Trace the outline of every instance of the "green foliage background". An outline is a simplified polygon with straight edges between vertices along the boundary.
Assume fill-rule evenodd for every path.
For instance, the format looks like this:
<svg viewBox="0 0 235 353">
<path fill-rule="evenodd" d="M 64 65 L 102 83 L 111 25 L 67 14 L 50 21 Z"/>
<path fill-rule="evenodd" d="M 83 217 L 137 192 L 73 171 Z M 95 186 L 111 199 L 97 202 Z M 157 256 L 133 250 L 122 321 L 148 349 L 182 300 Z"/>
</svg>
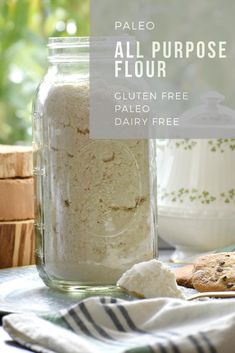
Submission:
<svg viewBox="0 0 235 353">
<path fill-rule="evenodd" d="M 0 3 L 0 143 L 4 144 L 31 143 L 31 107 L 33 95 L 35 90 L 46 70 L 47 64 L 47 49 L 46 45 L 48 36 L 69 36 L 68 28 L 69 22 L 73 24 L 73 36 L 87 36 L 89 32 L 89 0 L 1 0 Z"/>
</svg>

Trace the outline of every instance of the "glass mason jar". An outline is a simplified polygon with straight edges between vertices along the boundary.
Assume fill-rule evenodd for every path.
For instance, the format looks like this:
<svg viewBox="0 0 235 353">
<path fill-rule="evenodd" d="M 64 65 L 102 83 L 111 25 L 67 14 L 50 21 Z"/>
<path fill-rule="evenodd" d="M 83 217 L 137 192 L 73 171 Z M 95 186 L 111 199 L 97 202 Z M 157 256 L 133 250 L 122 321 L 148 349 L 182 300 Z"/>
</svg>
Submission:
<svg viewBox="0 0 235 353">
<path fill-rule="evenodd" d="M 156 201 L 157 197 L 156 168 L 156 149 L 155 142 L 150 140 L 90 140 L 89 135 L 89 38 L 49 38 L 49 68 L 37 91 L 33 108 L 34 146 L 34 168 L 36 195 L 36 220 L 35 224 L 37 239 L 36 260 L 39 273 L 45 284 L 51 287 L 68 290 L 103 288 L 114 285 L 123 272 L 136 263 L 154 258 L 156 254 Z"/>
</svg>

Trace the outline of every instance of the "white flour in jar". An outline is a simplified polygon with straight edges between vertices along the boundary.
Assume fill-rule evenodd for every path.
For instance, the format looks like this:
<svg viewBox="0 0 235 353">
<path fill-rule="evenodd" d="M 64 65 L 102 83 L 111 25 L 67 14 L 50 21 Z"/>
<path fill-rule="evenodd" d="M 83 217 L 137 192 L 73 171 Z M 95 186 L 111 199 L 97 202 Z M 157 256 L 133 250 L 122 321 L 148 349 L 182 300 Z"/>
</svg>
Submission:
<svg viewBox="0 0 235 353">
<path fill-rule="evenodd" d="M 49 91 L 45 105 L 45 113 L 49 126 L 44 127 L 44 139 L 48 142 L 45 165 L 46 169 L 45 182 L 50 191 L 48 195 L 44 195 L 45 205 L 49 205 L 45 210 L 44 223 L 46 235 L 44 241 L 46 270 L 50 275 L 66 281 L 73 281 L 94 284 L 110 284 L 115 283 L 122 273 L 136 263 L 153 258 L 154 254 L 154 226 L 150 208 L 149 146 L 147 141 L 141 140 L 110 140 L 102 141 L 89 139 L 89 85 L 86 81 L 79 84 L 57 84 Z"/>
</svg>

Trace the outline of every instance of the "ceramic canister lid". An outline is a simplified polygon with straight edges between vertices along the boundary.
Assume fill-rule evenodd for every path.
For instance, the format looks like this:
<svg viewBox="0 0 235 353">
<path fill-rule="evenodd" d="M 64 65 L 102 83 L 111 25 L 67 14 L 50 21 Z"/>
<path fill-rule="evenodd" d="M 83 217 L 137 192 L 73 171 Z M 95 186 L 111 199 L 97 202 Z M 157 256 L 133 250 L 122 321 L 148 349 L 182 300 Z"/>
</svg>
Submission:
<svg viewBox="0 0 235 353">
<path fill-rule="evenodd" d="M 234 127 L 235 121 L 235 111 L 221 104 L 224 101 L 225 97 L 221 94 L 217 92 L 213 91 L 209 91 L 201 97 L 203 104 L 200 105 L 188 110 L 181 115 L 181 119 L 188 125 L 193 126 L 211 126 L 219 128 L 223 126 L 229 127 L 230 125 Z"/>
</svg>

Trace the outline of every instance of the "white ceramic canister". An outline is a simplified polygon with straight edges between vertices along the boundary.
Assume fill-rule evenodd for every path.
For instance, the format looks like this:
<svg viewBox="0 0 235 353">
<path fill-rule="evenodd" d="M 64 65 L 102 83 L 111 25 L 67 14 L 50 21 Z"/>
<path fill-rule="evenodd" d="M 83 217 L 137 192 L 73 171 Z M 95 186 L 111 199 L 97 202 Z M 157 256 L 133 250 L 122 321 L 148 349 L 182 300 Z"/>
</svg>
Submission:
<svg viewBox="0 0 235 353">
<path fill-rule="evenodd" d="M 177 140 L 173 139 L 158 141 L 158 148 L 159 161 L 158 168 L 158 201 L 159 223 L 159 235 L 166 241 L 177 248 L 172 258 L 176 262 L 190 262 L 196 255 L 229 245 L 235 242 L 235 139 L 199 139 Z M 204 104 L 188 111 L 183 116 L 189 119 L 208 119 L 221 116 L 230 119 L 235 119 L 235 112 L 220 104 L 223 96 L 211 92 L 205 98 Z"/>
</svg>

